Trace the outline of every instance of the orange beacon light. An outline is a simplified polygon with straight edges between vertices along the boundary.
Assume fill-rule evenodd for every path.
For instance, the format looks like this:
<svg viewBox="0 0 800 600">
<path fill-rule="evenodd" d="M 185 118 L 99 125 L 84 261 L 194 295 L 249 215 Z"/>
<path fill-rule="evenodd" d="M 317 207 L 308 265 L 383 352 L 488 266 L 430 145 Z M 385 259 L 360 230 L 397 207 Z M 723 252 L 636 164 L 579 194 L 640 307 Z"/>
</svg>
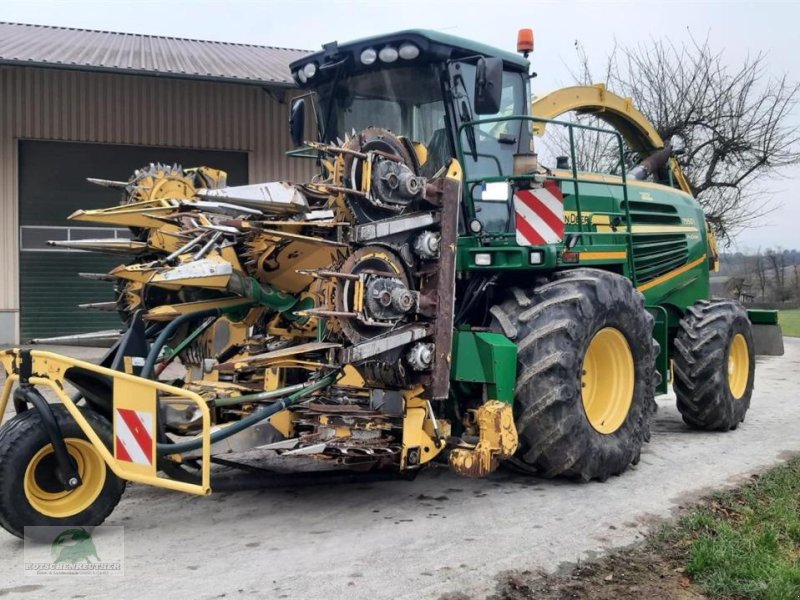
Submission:
<svg viewBox="0 0 800 600">
<path fill-rule="evenodd" d="M 534 50 L 534 38 L 532 29 L 528 28 L 518 30 L 517 47 L 517 52 L 523 53 L 524 57 L 527 58 L 528 54 Z"/>
</svg>

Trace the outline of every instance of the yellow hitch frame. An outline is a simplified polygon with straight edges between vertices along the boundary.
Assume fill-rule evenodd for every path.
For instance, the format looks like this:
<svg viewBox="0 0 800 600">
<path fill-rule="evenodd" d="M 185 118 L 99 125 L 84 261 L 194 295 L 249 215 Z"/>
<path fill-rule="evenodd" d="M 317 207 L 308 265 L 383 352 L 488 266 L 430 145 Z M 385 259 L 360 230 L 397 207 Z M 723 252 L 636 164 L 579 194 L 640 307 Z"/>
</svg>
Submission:
<svg viewBox="0 0 800 600">
<path fill-rule="evenodd" d="M 210 438 L 211 420 L 207 404 L 198 394 L 184 389 L 117 371 L 79 360 L 49 352 L 33 350 L 31 354 L 33 375 L 29 380 L 30 384 L 49 387 L 62 403 L 108 466 L 118 477 L 130 481 L 197 495 L 207 495 L 211 494 L 210 475 Z M 157 392 L 163 392 L 175 397 L 180 397 L 198 406 L 202 419 L 202 447 L 201 484 L 193 484 L 157 476 L 156 440 L 153 434 L 150 464 L 143 464 L 119 459 L 115 449 L 109 450 L 91 426 L 75 403 L 65 391 L 66 371 L 73 366 L 111 378 L 113 385 L 113 407 L 115 440 L 117 435 L 118 420 L 116 416 L 119 410 L 134 411 L 145 418 L 150 418 L 154 430 L 158 419 L 157 402 Z M 0 354 L 0 361 L 6 370 L 7 376 L 0 399 L 0 425 L 3 418 L 14 383 L 19 380 L 19 375 L 14 372 L 19 356 L 19 350 L 8 350 Z"/>
</svg>

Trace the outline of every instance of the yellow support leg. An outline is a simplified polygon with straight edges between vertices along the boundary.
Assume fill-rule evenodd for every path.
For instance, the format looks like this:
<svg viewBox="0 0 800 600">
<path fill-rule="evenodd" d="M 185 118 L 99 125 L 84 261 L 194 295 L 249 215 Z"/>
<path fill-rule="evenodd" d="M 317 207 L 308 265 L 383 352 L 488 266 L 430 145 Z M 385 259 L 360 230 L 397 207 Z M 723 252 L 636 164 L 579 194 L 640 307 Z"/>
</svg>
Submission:
<svg viewBox="0 0 800 600">
<path fill-rule="evenodd" d="M 479 431 L 479 443 L 473 447 L 459 447 L 450 452 L 449 463 L 452 470 L 460 475 L 474 478 L 487 476 L 499 466 L 500 461 L 510 458 L 516 452 L 518 445 L 518 436 L 513 417 L 513 411 L 511 405 L 495 400 L 491 400 L 472 412 Z"/>
</svg>

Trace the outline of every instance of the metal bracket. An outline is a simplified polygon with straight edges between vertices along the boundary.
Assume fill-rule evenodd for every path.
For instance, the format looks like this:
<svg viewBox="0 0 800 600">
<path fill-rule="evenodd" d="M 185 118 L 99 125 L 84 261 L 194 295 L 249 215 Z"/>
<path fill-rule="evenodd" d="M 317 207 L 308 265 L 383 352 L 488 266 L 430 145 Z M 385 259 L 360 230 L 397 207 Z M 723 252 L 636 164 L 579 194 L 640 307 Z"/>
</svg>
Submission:
<svg viewBox="0 0 800 600">
<path fill-rule="evenodd" d="M 357 363 L 371 357 L 426 337 L 430 334 L 430 326 L 422 324 L 409 324 L 386 334 L 381 335 L 344 349 L 339 352 L 339 363 L 344 364 Z"/>
<path fill-rule="evenodd" d="M 436 279 L 436 321 L 434 338 L 435 354 L 429 393 L 430 398 L 435 400 L 446 399 L 449 393 L 455 302 L 457 228 L 461 187 L 460 181 L 448 177 L 442 180 L 441 196 L 433 195 L 441 203 L 440 228 L 441 236 L 439 266 Z"/>
</svg>

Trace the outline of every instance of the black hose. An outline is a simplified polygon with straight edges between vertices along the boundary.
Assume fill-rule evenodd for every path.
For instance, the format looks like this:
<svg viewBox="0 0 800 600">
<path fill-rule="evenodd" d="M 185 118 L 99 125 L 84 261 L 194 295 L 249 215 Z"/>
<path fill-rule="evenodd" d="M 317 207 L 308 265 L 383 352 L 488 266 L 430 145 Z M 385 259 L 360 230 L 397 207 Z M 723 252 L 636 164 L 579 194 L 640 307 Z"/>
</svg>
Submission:
<svg viewBox="0 0 800 600">
<path fill-rule="evenodd" d="M 51 406 L 38 390 L 25 380 L 14 390 L 14 400 L 15 406 L 23 402 L 32 404 L 39 415 L 42 426 L 50 441 L 55 455 L 56 467 L 56 475 L 66 491 L 74 489 L 80 485 L 81 481 L 76 464 L 68 452 L 64 436 L 61 428 Z"/>
<path fill-rule="evenodd" d="M 179 326 L 188 321 L 211 316 L 219 317 L 224 312 L 219 308 L 212 308 L 182 315 L 171 322 L 162 330 L 151 347 L 140 375 L 143 378 L 152 379 L 154 371 L 155 364 L 161 350 L 167 341 Z"/>
<path fill-rule="evenodd" d="M 466 317 L 477 301 L 481 299 L 489 286 L 493 285 L 497 280 L 499 276 L 497 273 L 479 280 L 477 279 L 471 281 L 464 295 L 466 299 L 460 308 L 455 319 L 455 323 L 460 323 L 462 319 Z M 473 290 L 470 284 L 477 282 Z"/>
<path fill-rule="evenodd" d="M 336 381 L 338 371 L 330 374 L 277 402 L 254 412 L 248 416 L 211 434 L 210 439 L 212 444 L 227 438 L 295 404 L 313 392 Z M 178 454 L 202 448 L 202 437 L 186 441 L 175 443 L 157 443 L 157 450 L 158 454 Z"/>
</svg>

